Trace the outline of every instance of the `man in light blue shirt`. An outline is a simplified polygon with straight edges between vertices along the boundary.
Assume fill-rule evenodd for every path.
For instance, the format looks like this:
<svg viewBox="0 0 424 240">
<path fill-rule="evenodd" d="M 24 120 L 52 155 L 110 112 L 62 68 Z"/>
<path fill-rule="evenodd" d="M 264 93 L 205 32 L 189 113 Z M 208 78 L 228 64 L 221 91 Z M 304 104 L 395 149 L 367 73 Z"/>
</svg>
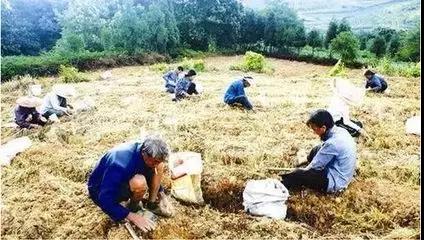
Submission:
<svg viewBox="0 0 424 240">
<path fill-rule="evenodd" d="M 320 137 L 323 142 L 320 146 L 314 148 L 308 157 L 309 165 L 305 168 L 297 169 L 291 173 L 281 175 L 283 184 L 289 189 L 298 189 L 302 187 L 311 188 L 320 191 L 324 191 L 330 193 L 334 193 L 345 190 L 352 180 L 356 167 L 356 144 L 350 134 L 344 129 L 335 126 L 331 114 L 325 110 L 318 110 L 311 115 L 306 124 Z"/>
<path fill-rule="evenodd" d="M 167 92 L 171 93 L 175 93 L 175 87 L 179 76 L 183 71 L 184 70 L 182 66 L 178 66 L 176 70 L 167 72 L 164 76 L 163 74 L 163 78 L 165 81 L 165 87 Z"/>
</svg>

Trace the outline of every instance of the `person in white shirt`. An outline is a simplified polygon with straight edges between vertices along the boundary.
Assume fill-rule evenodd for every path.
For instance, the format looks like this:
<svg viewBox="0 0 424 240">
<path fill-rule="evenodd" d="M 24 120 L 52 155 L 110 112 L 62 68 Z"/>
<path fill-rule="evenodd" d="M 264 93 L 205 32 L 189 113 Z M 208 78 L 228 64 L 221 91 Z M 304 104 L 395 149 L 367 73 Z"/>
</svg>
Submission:
<svg viewBox="0 0 424 240">
<path fill-rule="evenodd" d="M 350 133 L 352 137 L 357 137 L 362 134 L 367 135 L 363 128 L 363 124 L 359 121 L 353 120 L 350 117 L 350 106 L 356 106 L 360 104 L 363 98 L 365 92 L 359 88 L 354 86 L 348 82 L 342 79 L 333 79 L 333 89 L 334 95 L 332 96 L 329 104 L 327 110 L 332 116 L 336 126 L 346 129 Z"/>
<path fill-rule="evenodd" d="M 50 119 L 54 115 L 58 117 L 65 115 L 71 115 L 73 107 L 69 104 L 67 100 L 75 94 L 75 91 L 73 87 L 62 85 L 56 85 L 51 92 L 46 95 L 43 100 L 43 104 L 41 108 L 41 113 L 43 117 Z"/>
</svg>

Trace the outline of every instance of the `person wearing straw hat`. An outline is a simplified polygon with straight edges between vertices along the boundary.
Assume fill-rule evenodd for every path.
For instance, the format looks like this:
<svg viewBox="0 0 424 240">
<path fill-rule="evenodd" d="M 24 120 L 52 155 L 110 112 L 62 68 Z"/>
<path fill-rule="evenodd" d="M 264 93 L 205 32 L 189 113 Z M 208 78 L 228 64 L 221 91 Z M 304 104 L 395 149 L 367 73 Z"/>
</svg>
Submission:
<svg viewBox="0 0 424 240">
<path fill-rule="evenodd" d="M 323 143 L 313 148 L 307 158 L 309 164 L 304 168 L 298 168 L 291 172 L 286 174 L 281 174 L 282 182 L 285 187 L 290 190 L 299 190 L 304 187 L 327 193 L 337 193 L 346 189 L 352 180 L 355 172 L 357 159 L 357 152 L 356 143 L 346 130 L 335 125 L 331 115 L 327 110 L 320 109 L 313 112 L 306 123 L 308 127 L 312 129 L 315 134 L 319 136 Z"/>
<path fill-rule="evenodd" d="M 334 93 L 330 101 L 329 105 L 327 109 L 332 116 L 336 126 L 346 129 L 350 133 L 352 137 L 357 137 L 361 134 L 368 136 L 363 128 L 363 124 L 359 121 L 353 120 L 350 117 L 350 106 L 357 106 L 361 104 L 365 91 L 362 89 L 355 86 L 349 82 L 343 79 L 339 79 L 335 78 L 337 79 L 333 79 L 332 85 Z"/>
<path fill-rule="evenodd" d="M 246 76 L 241 79 L 235 81 L 231 83 L 229 87 L 228 87 L 224 96 L 224 102 L 232 106 L 236 104 L 241 104 L 245 109 L 249 110 L 253 110 L 253 107 L 246 95 L 244 89 L 253 85 L 253 78 L 249 76 Z"/>
<path fill-rule="evenodd" d="M 198 95 L 199 93 L 197 90 L 196 85 L 193 81 L 195 76 L 198 74 L 195 71 L 191 69 L 185 74 L 183 78 L 178 79 L 175 89 L 175 96 L 172 101 L 178 101 L 189 96 L 194 94 Z"/>
<path fill-rule="evenodd" d="M 15 116 L 15 122 L 19 127 L 24 128 L 38 128 L 45 125 L 47 121 L 45 118 L 40 115 L 40 113 L 35 109 L 42 104 L 42 100 L 37 97 L 25 96 L 17 99 L 16 103 L 17 105 L 14 110 Z"/>
<path fill-rule="evenodd" d="M 117 223 L 125 219 L 129 220 L 142 230 L 146 232 L 154 229 L 155 225 L 152 220 L 136 213 L 143 209 L 143 199 L 146 192 L 148 193 L 148 197 L 145 207 L 155 214 L 168 217 L 172 216 L 173 212 L 163 212 L 160 207 L 164 201 L 169 204 L 161 184 L 164 173 L 164 166 L 169 154 L 168 146 L 162 138 L 156 135 L 147 135 L 142 142 L 130 142 L 121 144 L 113 148 L 103 155 L 97 163 L 89 176 L 87 185 L 90 198 L 97 205 Z M 128 202 L 125 204 L 121 205 L 122 202 Z"/>
<path fill-rule="evenodd" d="M 388 85 L 384 78 L 378 75 L 374 72 L 370 70 L 366 70 L 364 73 L 364 75 L 366 78 L 366 83 L 365 85 L 366 91 L 372 91 L 378 93 L 382 93 L 387 89 Z"/>
<path fill-rule="evenodd" d="M 68 103 L 69 98 L 75 95 L 75 90 L 73 87 L 64 85 L 55 85 L 50 93 L 49 93 L 44 97 L 41 112 L 44 117 L 49 118 L 54 115 L 58 117 L 65 115 L 70 115 L 73 107 Z"/>
<path fill-rule="evenodd" d="M 163 75 L 163 79 L 165 80 L 165 86 L 166 92 L 171 93 L 175 93 L 175 89 L 177 80 L 178 80 L 179 76 L 184 70 L 185 69 L 181 66 L 178 66 L 176 70 L 170 71 Z"/>
</svg>

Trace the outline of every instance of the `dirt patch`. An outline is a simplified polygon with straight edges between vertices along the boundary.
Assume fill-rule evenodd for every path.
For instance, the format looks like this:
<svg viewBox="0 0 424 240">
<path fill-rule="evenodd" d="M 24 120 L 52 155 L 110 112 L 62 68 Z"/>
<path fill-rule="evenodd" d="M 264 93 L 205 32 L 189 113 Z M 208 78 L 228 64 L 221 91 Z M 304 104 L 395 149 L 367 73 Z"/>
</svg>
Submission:
<svg viewBox="0 0 424 240">
<path fill-rule="evenodd" d="M 243 204 L 242 206 L 243 199 L 242 195 L 243 193 L 244 187 L 242 182 L 235 182 L 231 181 L 227 178 L 224 178 L 212 183 L 204 178 L 202 182 L 202 187 L 203 195 L 205 203 L 209 204 L 212 208 L 225 213 L 239 213 L 243 211 Z"/>
</svg>

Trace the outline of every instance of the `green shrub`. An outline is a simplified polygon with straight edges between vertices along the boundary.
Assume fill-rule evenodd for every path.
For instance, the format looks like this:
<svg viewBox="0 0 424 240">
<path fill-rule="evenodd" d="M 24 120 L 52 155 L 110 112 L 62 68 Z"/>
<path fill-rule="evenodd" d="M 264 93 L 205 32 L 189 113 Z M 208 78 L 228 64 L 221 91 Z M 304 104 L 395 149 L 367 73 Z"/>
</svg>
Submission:
<svg viewBox="0 0 424 240">
<path fill-rule="evenodd" d="M 156 63 L 158 64 L 154 64 L 150 66 L 149 65 L 149 69 L 152 71 L 161 73 L 165 73 L 171 70 L 172 69 L 171 66 L 165 63 Z"/>
<path fill-rule="evenodd" d="M 57 53 L 52 52 L 39 56 L 12 56 L 2 57 L 1 66 L 1 76 L 2 82 L 8 81 L 15 76 L 22 76 L 28 74 L 35 77 L 42 76 L 48 76 L 58 74 L 60 65 L 70 65 L 82 70 L 86 70 L 102 68 L 109 68 L 113 67 L 143 64 L 152 64 L 156 62 L 163 62 L 169 60 L 165 56 L 154 53 L 146 53 L 131 55 L 109 52 L 91 52 L 69 53 Z"/>
<path fill-rule="evenodd" d="M 200 59 L 196 60 L 191 59 L 183 58 L 183 60 L 180 64 L 179 62 L 179 66 L 181 66 L 185 69 L 187 70 L 189 69 L 193 69 L 199 72 L 206 71 L 205 63 L 204 60 Z"/>
<path fill-rule="evenodd" d="M 391 76 L 412 77 L 420 77 L 421 72 L 420 63 L 416 63 L 394 62 L 392 61 L 388 58 L 383 58 L 374 65 L 372 65 L 377 71 L 383 74 Z"/>
<path fill-rule="evenodd" d="M 243 64 L 245 71 L 262 72 L 263 72 L 265 65 L 265 58 L 263 55 L 253 52 L 249 51 L 245 53 L 244 58 L 244 62 Z"/>
<path fill-rule="evenodd" d="M 59 68 L 59 77 L 63 83 L 71 83 L 86 82 L 90 80 L 86 78 L 74 67 L 66 67 L 68 66 L 61 65 Z"/>
<path fill-rule="evenodd" d="M 332 76 L 346 76 L 347 74 L 345 64 L 340 60 L 339 60 L 334 67 L 330 70 L 329 75 Z"/>
<path fill-rule="evenodd" d="M 265 61 L 265 57 L 261 54 L 250 51 L 249 51 L 247 52 L 246 52 L 243 58 L 243 63 L 234 65 L 231 65 L 229 69 L 232 70 L 237 70 L 246 72 L 253 71 L 251 72 L 263 73 L 272 74 L 275 70 Z"/>
</svg>

